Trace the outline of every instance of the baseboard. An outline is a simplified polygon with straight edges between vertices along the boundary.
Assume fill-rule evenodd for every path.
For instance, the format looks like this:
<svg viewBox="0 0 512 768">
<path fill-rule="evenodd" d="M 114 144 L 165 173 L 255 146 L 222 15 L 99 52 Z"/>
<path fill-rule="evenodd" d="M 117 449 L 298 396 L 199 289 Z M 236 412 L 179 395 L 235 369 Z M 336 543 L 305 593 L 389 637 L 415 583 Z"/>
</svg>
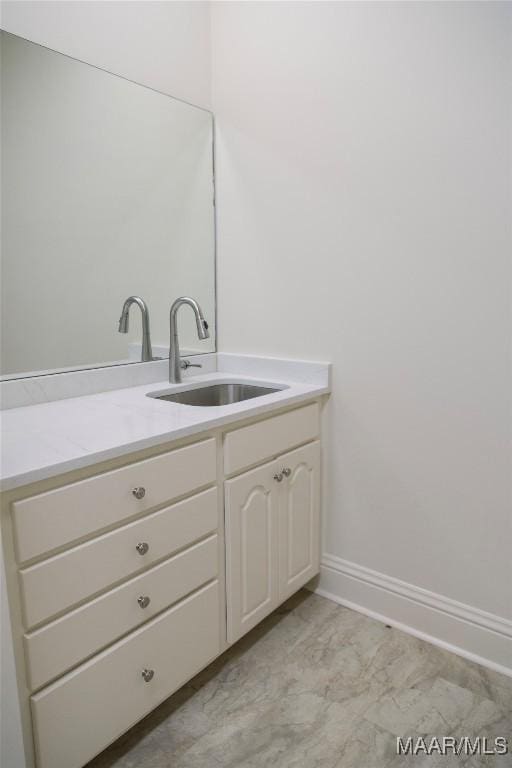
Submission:
<svg viewBox="0 0 512 768">
<path fill-rule="evenodd" d="M 318 594 L 470 660 L 508 676 L 512 677 L 512 621 L 434 593 L 326 553 L 322 558 L 319 581 L 314 591 Z"/>
</svg>

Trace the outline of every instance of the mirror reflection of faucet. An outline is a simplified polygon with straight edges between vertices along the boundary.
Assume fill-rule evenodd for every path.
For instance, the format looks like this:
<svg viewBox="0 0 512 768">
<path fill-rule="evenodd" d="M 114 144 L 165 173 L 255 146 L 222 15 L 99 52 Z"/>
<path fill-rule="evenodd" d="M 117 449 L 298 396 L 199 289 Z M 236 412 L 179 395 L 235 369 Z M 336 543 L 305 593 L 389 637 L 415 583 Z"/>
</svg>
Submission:
<svg viewBox="0 0 512 768">
<path fill-rule="evenodd" d="M 123 306 L 118 329 L 120 333 L 126 334 L 129 329 L 129 311 L 132 304 L 136 304 L 140 308 L 142 316 L 142 342 L 141 361 L 144 362 L 162 358 L 153 358 L 150 333 L 149 311 L 146 303 L 140 296 L 131 296 L 126 299 Z"/>
</svg>

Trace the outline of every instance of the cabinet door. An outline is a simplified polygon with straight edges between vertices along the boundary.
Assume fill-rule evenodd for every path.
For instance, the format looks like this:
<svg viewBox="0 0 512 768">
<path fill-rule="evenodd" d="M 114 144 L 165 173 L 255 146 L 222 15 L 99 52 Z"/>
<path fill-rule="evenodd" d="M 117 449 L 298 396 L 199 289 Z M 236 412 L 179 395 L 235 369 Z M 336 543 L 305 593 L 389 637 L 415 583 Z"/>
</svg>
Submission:
<svg viewBox="0 0 512 768">
<path fill-rule="evenodd" d="M 284 474 L 284 478 L 280 485 L 279 524 L 279 602 L 283 601 L 319 572 L 320 491 L 320 442 L 315 442 L 281 456 L 278 471 Z"/>
<path fill-rule="evenodd" d="M 226 505 L 226 572 L 227 594 L 227 636 L 229 642 L 234 642 L 252 628 L 278 605 L 278 524 L 279 484 L 273 477 L 276 472 L 276 465 L 273 461 L 225 483 Z"/>
</svg>

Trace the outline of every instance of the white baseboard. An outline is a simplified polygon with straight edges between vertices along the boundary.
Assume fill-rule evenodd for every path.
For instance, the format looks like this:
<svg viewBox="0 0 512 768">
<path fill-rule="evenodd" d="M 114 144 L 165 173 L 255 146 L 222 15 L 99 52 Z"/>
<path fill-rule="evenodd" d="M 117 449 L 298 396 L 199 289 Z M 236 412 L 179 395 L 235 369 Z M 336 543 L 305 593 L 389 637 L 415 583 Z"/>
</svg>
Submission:
<svg viewBox="0 0 512 768">
<path fill-rule="evenodd" d="M 512 676 L 512 621 L 434 593 L 331 555 L 323 554 L 319 582 L 314 591 L 318 594 L 470 660 L 508 676 Z"/>
</svg>

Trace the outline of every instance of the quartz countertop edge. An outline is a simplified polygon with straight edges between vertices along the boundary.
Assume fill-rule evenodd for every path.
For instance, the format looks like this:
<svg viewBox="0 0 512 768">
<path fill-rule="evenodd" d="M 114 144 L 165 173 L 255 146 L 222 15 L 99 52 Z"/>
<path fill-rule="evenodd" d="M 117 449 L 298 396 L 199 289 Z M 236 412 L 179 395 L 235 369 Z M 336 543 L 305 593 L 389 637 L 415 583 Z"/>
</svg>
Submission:
<svg viewBox="0 0 512 768">
<path fill-rule="evenodd" d="M 225 371 L 196 376 L 177 386 L 164 381 L 6 410 L 1 413 L 2 433 L 2 454 L 0 480 L 0 490 L 4 492 L 146 449 L 236 423 L 240 421 L 315 399 L 330 392 L 330 369 L 325 375 L 312 382 L 296 382 L 274 377 L 259 378 Z M 194 407 L 158 400 L 146 394 L 166 390 L 179 391 L 202 385 L 221 383 L 227 380 L 258 384 L 273 384 L 284 388 L 275 393 L 229 405 L 216 407 Z"/>
</svg>

